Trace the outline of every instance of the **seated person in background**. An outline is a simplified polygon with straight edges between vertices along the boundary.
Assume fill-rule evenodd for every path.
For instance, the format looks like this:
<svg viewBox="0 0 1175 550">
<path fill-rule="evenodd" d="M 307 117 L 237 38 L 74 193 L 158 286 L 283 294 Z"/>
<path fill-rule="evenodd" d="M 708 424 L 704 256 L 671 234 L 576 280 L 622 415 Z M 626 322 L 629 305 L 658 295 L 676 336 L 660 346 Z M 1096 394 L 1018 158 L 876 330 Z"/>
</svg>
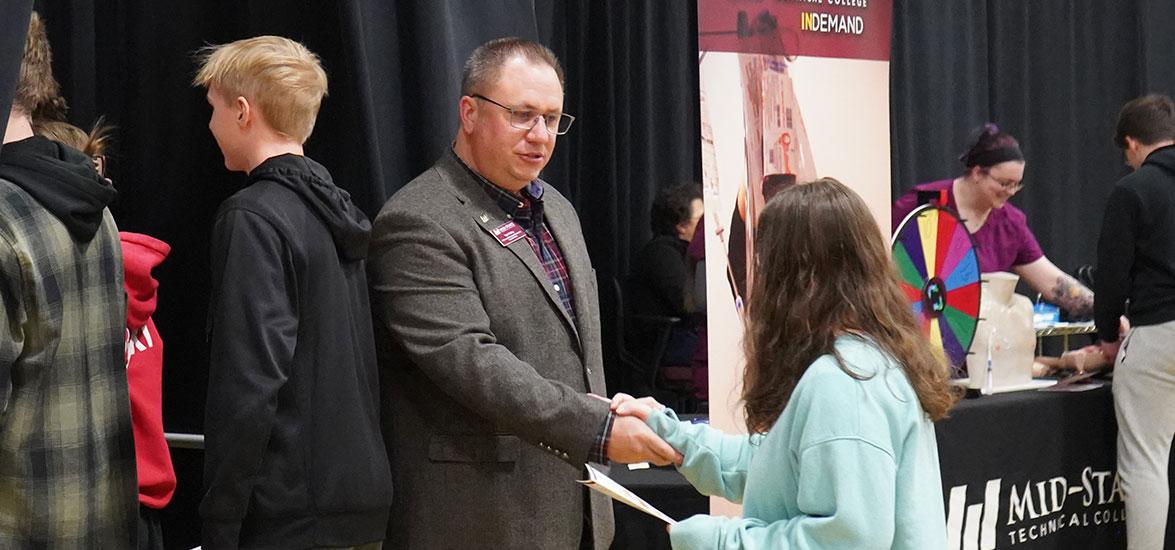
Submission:
<svg viewBox="0 0 1175 550">
<path fill-rule="evenodd" d="M 659 327 L 640 322 L 631 316 L 679 317 L 683 321 L 672 328 L 668 344 L 660 365 L 674 367 L 689 367 L 697 342 L 697 320 L 692 317 L 696 309 L 692 289 L 692 275 L 686 253 L 703 212 L 701 185 L 689 183 L 662 190 L 652 204 L 650 224 L 654 237 L 644 245 L 635 257 L 627 284 L 628 292 L 627 307 L 630 320 L 626 325 L 626 339 L 634 352 L 643 360 L 650 360 L 652 340 Z M 692 375 L 685 373 L 680 378 L 692 381 Z"/>
<path fill-rule="evenodd" d="M 674 413 L 651 400 L 618 395 L 612 401 L 618 415 L 637 415 L 684 456 L 678 469 L 700 492 L 743 503 L 743 518 L 697 515 L 670 528 L 673 548 L 873 548 L 922 549 L 946 547 L 944 502 L 933 421 L 944 417 L 958 395 L 950 388 L 948 370 L 923 336 L 903 295 L 887 243 L 862 199 L 838 181 L 828 178 L 783 190 L 766 205 L 759 221 L 756 252 L 758 276 L 754 278 L 745 336 L 746 364 L 741 392 L 749 435 L 728 435 L 707 426 L 677 421 Z"/>
<path fill-rule="evenodd" d="M 966 169 L 962 176 L 917 185 L 896 201 L 892 208 L 891 222 L 894 230 L 918 204 L 918 191 L 946 191 L 947 202 L 944 206 L 957 212 L 974 238 L 979 265 L 982 272 L 1006 271 L 1015 273 L 1046 300 L 1061 307 L 1073 317 L 1090 317 L 1093 312 L 1093 292 L 1054 265 L 1044 254 L 1027 224 L 1025 214 L 1007 201 L 1023 187 L 1025 161 L 1016 139 L 993 124 L 988 123 L 975 130 L 967 150 L 959 157 Z"/>
<path fill-rule="evenodd" d="M 124 286 L 127 297 L 125 355 L 135 447 L 139 496 L 139 550 L 160 550 L 164 548 L 159 511 L 171 501 L 176 485 L 176 479 L 164 433 L 162 418 L 162 375 L 163 343 L 152 319 L 156 307 L 158 282 L 150 272 L 169 255 L 170 247 L 167 243 L 142 234 L 120 231 L 124 273 Z M 99 174 L 105 177 L 105 154 L 113 129 L 100 118 L 89 133 L 71 124 L 61 121 L 33 121 L 34 131 L 47 138 L 77 149 L 92 160 Z"/>
</svg>

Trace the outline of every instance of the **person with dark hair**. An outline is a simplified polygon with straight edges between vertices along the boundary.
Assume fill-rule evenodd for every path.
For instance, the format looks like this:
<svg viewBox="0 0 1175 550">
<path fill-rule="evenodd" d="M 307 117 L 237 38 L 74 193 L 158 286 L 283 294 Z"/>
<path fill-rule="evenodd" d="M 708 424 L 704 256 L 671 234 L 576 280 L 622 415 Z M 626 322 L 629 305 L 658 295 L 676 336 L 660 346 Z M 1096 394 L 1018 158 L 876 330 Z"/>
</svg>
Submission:
<svg viewBox="0 0 1175 550">
<path fill-rule="evenodd" d="M 33 133 L 32 116 L 57 99 L 58 85 L 53 78 L 49 44 L 42 21 L 34 11 L 29 24 L 18 84 L 0 153 L 0 509 L 0 548 L 136 548 L 137 514 L 135 453 L 123 346 L 126 314 L 122 262 L 117 229 L 108 208 L 116 194 L 83 153 Z"/>
<path fill-rule="evenodd" d="M 917 185 L 894 203 L 891 212 L 892 227 L 895 231 L 904 218 L 918 206 L 926 195 L 946 196 L 941 205 L 956 211 L 974 238 L 979 266 L 982 272 L 1010 271 L 1015 273 L 1034 290 L 1075 317 L 1087 317 L 1093 314 L 1094 294 L 1073 277 L 1062 271 L 1045 256 L 1029 227 L 1024 212 L 1008 202 L 1024 185 L 1025 160 L 1016 138 L 988 122 L 974 131 L 967 149 L 959 158 L 966 170 L 958 177 Z"/>
<path fill-rule="evenodd" d="M 1115 362 L 1113 392 L 1118 428 L 1118 469 L 1125 497 L 1128 546 L 1132 549 L 1158 549 L 1164 546 L 1164 530 L 1173 529 L 1168 523 L 1170 500 L 1168 465 L 1175 428 L 1175 299 L 1175 193 L 1175 103 L 1165 95 L 1150 95 L 1127 102 L 1120 111 L 1115 138 L 1133 172 L 1116 182 L 1107 200 L 1098 245 L 1096 287 L 1098 295 L 1095 318 L 1104 358 Z M 1132 327 L 1124 339 L 1119 339 L 1119 317 L 1125 315 Z"/>
<path fill-rule="evenodd" d="M 574 482 L 583 478 L 585 462 L 672 462 L 676 453 L 640 420 L 611 415 L 605 394 L 597 289 L 580 223 L 570 202 L 538 176 L 551 158 L 557 137 L 568 131 L 574 118 L 564 112 L 562 71 L 555 56 L 543 45 L 517 38 L 501 38 L 478 46 L 466 63 L 458 109 L 459 125 L 453 145 L 433 166 L 394 194 L 374 220 L 369 265 L 382 378 L 384 428 L 396 486 L 387 542 L 394 548 L 609 548 L 614 530 L 611 501 Z"/>
<path fill-rule="evenodd" d="M 662 190 L 654 200 L 650 214 L 650 224 L 654 237 L 635 255 L 626 286 L 628 291 L 626 305 L 632 321 L 626 324 L 626 339 L 633 352 L 646 361 L 651 359 L 652 331 L 665 329 L 659 326 L 649 326 L 636 321 L 641 316 L 674 317 L 683 321 L 672 328 L 664 354 L 660 359 L 661 366 L 688 368 L 698 341 L 697 328 L 699 321 L 694 315 L 696 309 L 691 282 L 692 278 L 686 252 L 703 212 L 701 185 L 688 183 Z M 647 394 L 652 388 L 625 384 L 624 390 Z M 689 384 L 694 383 L 690 375 L 681 377 Z"/>
<path fill-rule="evenodd" d="M 632 312 L 640 314 L 684 317 L 693 311 L 686 259 L 686 252 L 703 212 L 701 187 L 697 184 L 684 184 L 660 191 L 651 208 L 650 225 L 654 236 L 635 256 L 629 279 L 630 305 Z"/>
<path fill-rule="evenodd" d="M 684 456 L 678 469 L 699 492 L 743 503 L 743 518 L 697 515 L 672 526 L 670 536 L 674 549 L 803 548 L 871 548 L 922 549 L 946 547 L 945 516 L 934 421 L 943 418 L 958 397 L 949 384 L 948 370 L 923 336 L 904 295 L 886 241 L 864 201 L 841 182 L 828 178 L 782 190 L 767 204 L 759 219 L 755 253 L 758 276 L 754 278 L 744 338 L 746 365 L 742 382 L 742 401 L 748 435 L 728 435 L 707 426 L 678 421 L 674 412 L 649 399 L 617 395 L 612 402 L 618 415 L 637 415 Z"/>
</svg>

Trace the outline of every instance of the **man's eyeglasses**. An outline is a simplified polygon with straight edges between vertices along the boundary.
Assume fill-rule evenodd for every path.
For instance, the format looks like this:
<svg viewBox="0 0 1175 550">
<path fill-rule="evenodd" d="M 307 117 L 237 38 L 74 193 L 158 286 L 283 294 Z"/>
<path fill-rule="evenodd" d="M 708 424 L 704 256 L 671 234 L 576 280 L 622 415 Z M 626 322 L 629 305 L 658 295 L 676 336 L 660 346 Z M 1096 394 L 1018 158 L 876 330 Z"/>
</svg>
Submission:
<svg viewBox="0 0 1175 550">
<path fill-rule="evenodd" d="M 998 178 L 991 175 L 989 171 L 984 174 L 992 180 L 999 184 L 1003 189 L 1015 192 L 1023 188 L 1025 183 L 1021 180 Z"/>
<path fill-rule="evenodd" d="M 512 127 L 528 131 L 532 130 L 540 117 L 543 121 L 543 125 L 550 134 L 563 135 L 568 132 L 575 117 L 565 113 L 556 115 L 539 113 L 530 110 L 514 109 L 479 94 L 470 94 L 472 98 L 480 99 L 507 110 L 510 114 L 509 121 Z"/>
</svg>

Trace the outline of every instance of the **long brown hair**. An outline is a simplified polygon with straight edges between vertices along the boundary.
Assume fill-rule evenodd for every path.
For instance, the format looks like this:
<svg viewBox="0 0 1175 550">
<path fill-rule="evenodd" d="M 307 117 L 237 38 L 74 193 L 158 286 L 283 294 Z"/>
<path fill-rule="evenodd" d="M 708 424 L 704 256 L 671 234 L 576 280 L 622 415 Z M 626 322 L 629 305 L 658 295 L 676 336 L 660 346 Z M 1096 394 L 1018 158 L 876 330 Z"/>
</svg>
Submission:
<svg viewBox="0 0 1175 550">
<path fill-rule="evenodd" d="M 774 424 L 809 365 L 823 355 L 832 354 L 848 375 L 863 379 L 841 361 L 834 347 L 836 337 L 850 330 L 868 335 L 880 348 L 902 366 L 925 412 L 934 420 L 944 417 L 958 396 L 949 385 L 949 372 L 941 355 L 935 353 L 917 325 L 911 308 L 900 289 L 898 274 L 878 226 L 861 198 L 835 179 L 827 178 L 783 190 L 769 202 L 759 218 L 756 236 L 756 275 L 748 307 L 748 320 L 744 342 L 746 358 L 742 398 L 749 432 L 767 431 Z"/>
</svg>

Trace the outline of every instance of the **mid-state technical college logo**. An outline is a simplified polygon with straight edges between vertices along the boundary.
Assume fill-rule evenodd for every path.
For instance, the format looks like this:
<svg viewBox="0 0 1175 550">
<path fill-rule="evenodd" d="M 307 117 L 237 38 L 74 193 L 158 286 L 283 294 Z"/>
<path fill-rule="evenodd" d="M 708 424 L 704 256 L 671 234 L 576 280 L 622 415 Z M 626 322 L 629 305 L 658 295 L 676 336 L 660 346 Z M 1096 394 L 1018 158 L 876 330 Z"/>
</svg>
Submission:
<svg viewBox="0 0 1175 550">
<path fill-rule="evenodd" d="M 1076 483 L 1070 483 L 1066 477 L 1055 477 L 1042 481 L 1027 481 L 1010 485 L 1006 495 L 1002 494 L 1003 478 L 988 480 L 984 487 L 982 504 L 967 504 L 967 485 L 955 486 L 949 491 L 947 520 L 948 550 L 989 550 L 1037 540 L 1068 529 L 1094 528 L 1108 524 L 1125 522 L 1125 513 L 1120 482 L 1115 470 L 1095 470 L 1085 467 Z M 1007 514 L 1001 515 L 1000 502 L 1007 502 Z"/>
</svg>

